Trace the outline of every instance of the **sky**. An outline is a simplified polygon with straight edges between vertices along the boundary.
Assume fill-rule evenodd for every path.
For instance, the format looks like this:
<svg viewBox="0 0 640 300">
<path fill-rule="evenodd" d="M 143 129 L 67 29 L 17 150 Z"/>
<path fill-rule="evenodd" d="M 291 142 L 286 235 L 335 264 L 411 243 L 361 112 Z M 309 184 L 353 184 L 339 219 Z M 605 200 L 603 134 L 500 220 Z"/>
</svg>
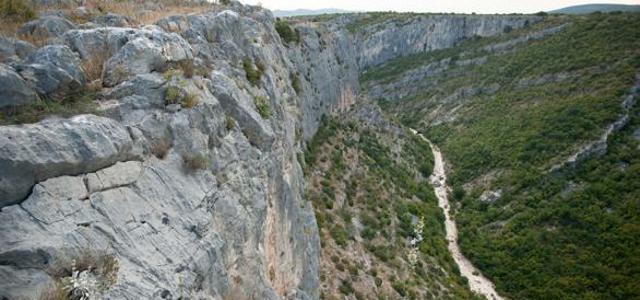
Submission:
<svg viewBox="0 0 640 300">
<path fill-rule="evenodd" d="M 585 0 L 239 0 L 243 3 L 255 5 L 260 4 L 264 7 L 273 10 L 277 9 L 284 10 L 290 10 L 302 8 L 307 9 L 336 8 L 355 11 L 393 11 L 404 12 L 408 11 L 421 12 L 490 13 L 532 13 L 551 10 L 568 6 L 583 4 L 598 3 L 640 4 L 640 0 L 597 0 L 593 1 Z"/>
</svg>

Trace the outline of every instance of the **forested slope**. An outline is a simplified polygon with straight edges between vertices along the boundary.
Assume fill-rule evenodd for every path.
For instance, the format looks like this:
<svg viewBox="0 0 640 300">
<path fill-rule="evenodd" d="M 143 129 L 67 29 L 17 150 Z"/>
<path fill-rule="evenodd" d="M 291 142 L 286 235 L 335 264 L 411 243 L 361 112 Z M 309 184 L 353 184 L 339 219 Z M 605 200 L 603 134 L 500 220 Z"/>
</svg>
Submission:
<svg viewBox="0 0 640 300">
<path fill-rule="evenodd" d="M 640 270 L 638 266 L 640 235 L 638 169 L 639 147 L 638 110 L 634 107 L 640 61 L 640 15 L 616 13 L 575 17 L 551 16 L 538 24 L 497 37 L 471 39 L 452 48 L 396 59 L 364 72 L 360 79 L 365 90 L 405 124 L 418 129 L 440 146 L 451 167 L 450 183 L 453 187 L 462 249 L 484 273 L 496 283 L 499 292 L 512 299 L 632 299 L 640 296 Z"/>
<path fill-rule="evenodd" d="M 432 188 L 427 179 L 433 168 L 433 158 L 429 145 L 396 123 L 385 118 L 377 107 L 359 99 L 359 104 L 347 112 L 332 118 L 324 119 L 318 132 L 310 143 L 304 157 L 308 184 L 307 197 L 313 203 L 319 227 L 322 247 L 321 258 L 321 299 L 438 299 L 478 299 L 469 290 L 447 250 L 444 225 L 444 216 L 439 208 Z"/>
</svg>

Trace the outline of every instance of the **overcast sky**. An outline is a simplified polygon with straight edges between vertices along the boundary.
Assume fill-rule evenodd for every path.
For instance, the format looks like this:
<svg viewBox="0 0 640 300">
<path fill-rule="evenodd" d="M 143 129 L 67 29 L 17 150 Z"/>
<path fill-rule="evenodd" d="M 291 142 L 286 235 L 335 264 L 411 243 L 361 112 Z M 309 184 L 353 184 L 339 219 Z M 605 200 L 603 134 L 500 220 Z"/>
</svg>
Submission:
<svg viewBox="0 0 640 300">
<path fill-rule="evenodd" d="M 540 11 L 546 11 L 573 5 L 593 3 L 609 3 L 632 4 L 640 4 L 640 0 L 615 0 L 611 1 L 603 0 L 597 0 L 593 1 L 585 0 L 239 0 L 243 3 L 252 4 L 259 4 L 272 10 L 278 9 L 289 10 L 301 8 L 310 9 L 335 8 L 358 11 L 403 11 L 426 12 L 489 13 L 534 13 Z"/>
</svg>

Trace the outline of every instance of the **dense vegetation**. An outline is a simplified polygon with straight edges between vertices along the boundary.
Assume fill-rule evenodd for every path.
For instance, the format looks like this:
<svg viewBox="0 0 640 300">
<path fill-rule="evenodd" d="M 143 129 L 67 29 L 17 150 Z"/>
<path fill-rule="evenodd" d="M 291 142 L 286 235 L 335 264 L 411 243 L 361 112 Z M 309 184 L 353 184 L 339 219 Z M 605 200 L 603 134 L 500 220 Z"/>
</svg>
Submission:
<svg viewBox="0 0 640 300">
<path fill-rule="evenodd" d="M 498 289 L 511 299 L 632 299 L 640 297 L 640 270 L 638 266 L 640 239 L 640 203 L 638 137 L 638 110 L 633 110 L 631 123 L 610 138 L 608 152 L 602 157 L 595 156 L 572 167 L 549 173 L 551 167 L 562 162 L 584 144 L 599 138 L 606 127 L 620 117 L 622 101 L 635 81 L 640 65 L 640 15 L 616 13 L 576 17 L 550 16 L 542 23 L 495 38 L 469 40 L 455 48 L 398 59 L 378 68 L 367 71 L 362 78 L 364 86 L 386 85 L 400 79 L 409 65 L 441 64 L 446 70 L 411 83 L 420 88 L 402 100 L 387 97 L 379 100 L 384 108 L 397 115 L 402 122 L 420 130 L 439 145 L 453 170 L 450 180 L 458 206 L 457 217 L 462 249 L 496 284 Z M 540 29 L 556 26 L 561 23 L 570 24 L 558 33 L 499 51 L 487 47 Z M 501 197 L 492 201 L 480 201 L 485 191 L 500 191 Z"/>
<path fill-rule="evenodd" d="M 318 132 L 308 146 L 303 164 L 306 168 L 309 184 L 307 198 L 313 201 L 321 233 L 322 249 L 321 279 L 323 283 L 322 294 L 323 299 L 342 299 L 346 296 L 358 299 L 394 299 L 400 297 L 411 299 L 473 299 L 448 252 L 444 235 L 444 216 L 438 206 L 433 190 L 425 179 L 433 169 L 433 158 L 428 144 L 400 127 L 365 126 L 348 112 L 347 116 L 324 120 Z M 421 234 L 423 239 L 415 249 L 410 246 L 409 241 L 417 236 L 415 231 L 419 222 L 424 224 Z M 412 248 L 417 255 L 415 260 L 411 259 Z"/>
</svg>

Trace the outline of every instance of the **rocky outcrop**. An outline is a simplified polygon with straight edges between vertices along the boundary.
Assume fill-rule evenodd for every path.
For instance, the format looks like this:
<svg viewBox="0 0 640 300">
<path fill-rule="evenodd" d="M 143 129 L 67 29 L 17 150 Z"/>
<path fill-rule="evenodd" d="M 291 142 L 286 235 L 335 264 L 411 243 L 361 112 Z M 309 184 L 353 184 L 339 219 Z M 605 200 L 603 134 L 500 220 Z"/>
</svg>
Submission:
<svg viewBox="0 0 640 300">
<path fill-rule="evenodd" d="M 113 86 L 127 80 L 133 75 L 149 73 L 155 71 L 165 72 L 168 68 L 168 64 L 192 59 L 191 46 L 177 34 L 168 34 L 162 31 L 152 29 L 136 31 L 122 47 L 106 62 L 103 77 L 103 85 L 108 86 Z"/>
<path fill-rule="evenodd" d="M 629 114 L 631 110 L 635 105 L 640 94 L 640 74 L 636 74 L 636 83 L 631 88 L 620 104 L 622 111 L 616 120 L 605 128 L 603 133 L 598 139 L 579 146 L 578 149 L 562 162 L 555 164 L 548 169 L 548 172 L 553 172 L 561 170 L 566 167 L 572 167 L 589 158 L 596 156 L 601 156 L 607 153 L 609 138 L 613 133 L 617 132 L 626 126 L 629 121 Z"/>
<path fill-rule="evenodd" d="M 135 158 L 133 141 L 126 128 L 113 120 L 91 115 L 82 115 L 67 119 L 48 120 L 35 125 L 8 126 L 0 127 L 0 170 L 0 198 L 2 207 L 22 201 L 30 192 L 35 183 L 50 178 L 62 175 L 70 175 L 94 171 L 111 165 L 116 162 Z"/>
</svg>

